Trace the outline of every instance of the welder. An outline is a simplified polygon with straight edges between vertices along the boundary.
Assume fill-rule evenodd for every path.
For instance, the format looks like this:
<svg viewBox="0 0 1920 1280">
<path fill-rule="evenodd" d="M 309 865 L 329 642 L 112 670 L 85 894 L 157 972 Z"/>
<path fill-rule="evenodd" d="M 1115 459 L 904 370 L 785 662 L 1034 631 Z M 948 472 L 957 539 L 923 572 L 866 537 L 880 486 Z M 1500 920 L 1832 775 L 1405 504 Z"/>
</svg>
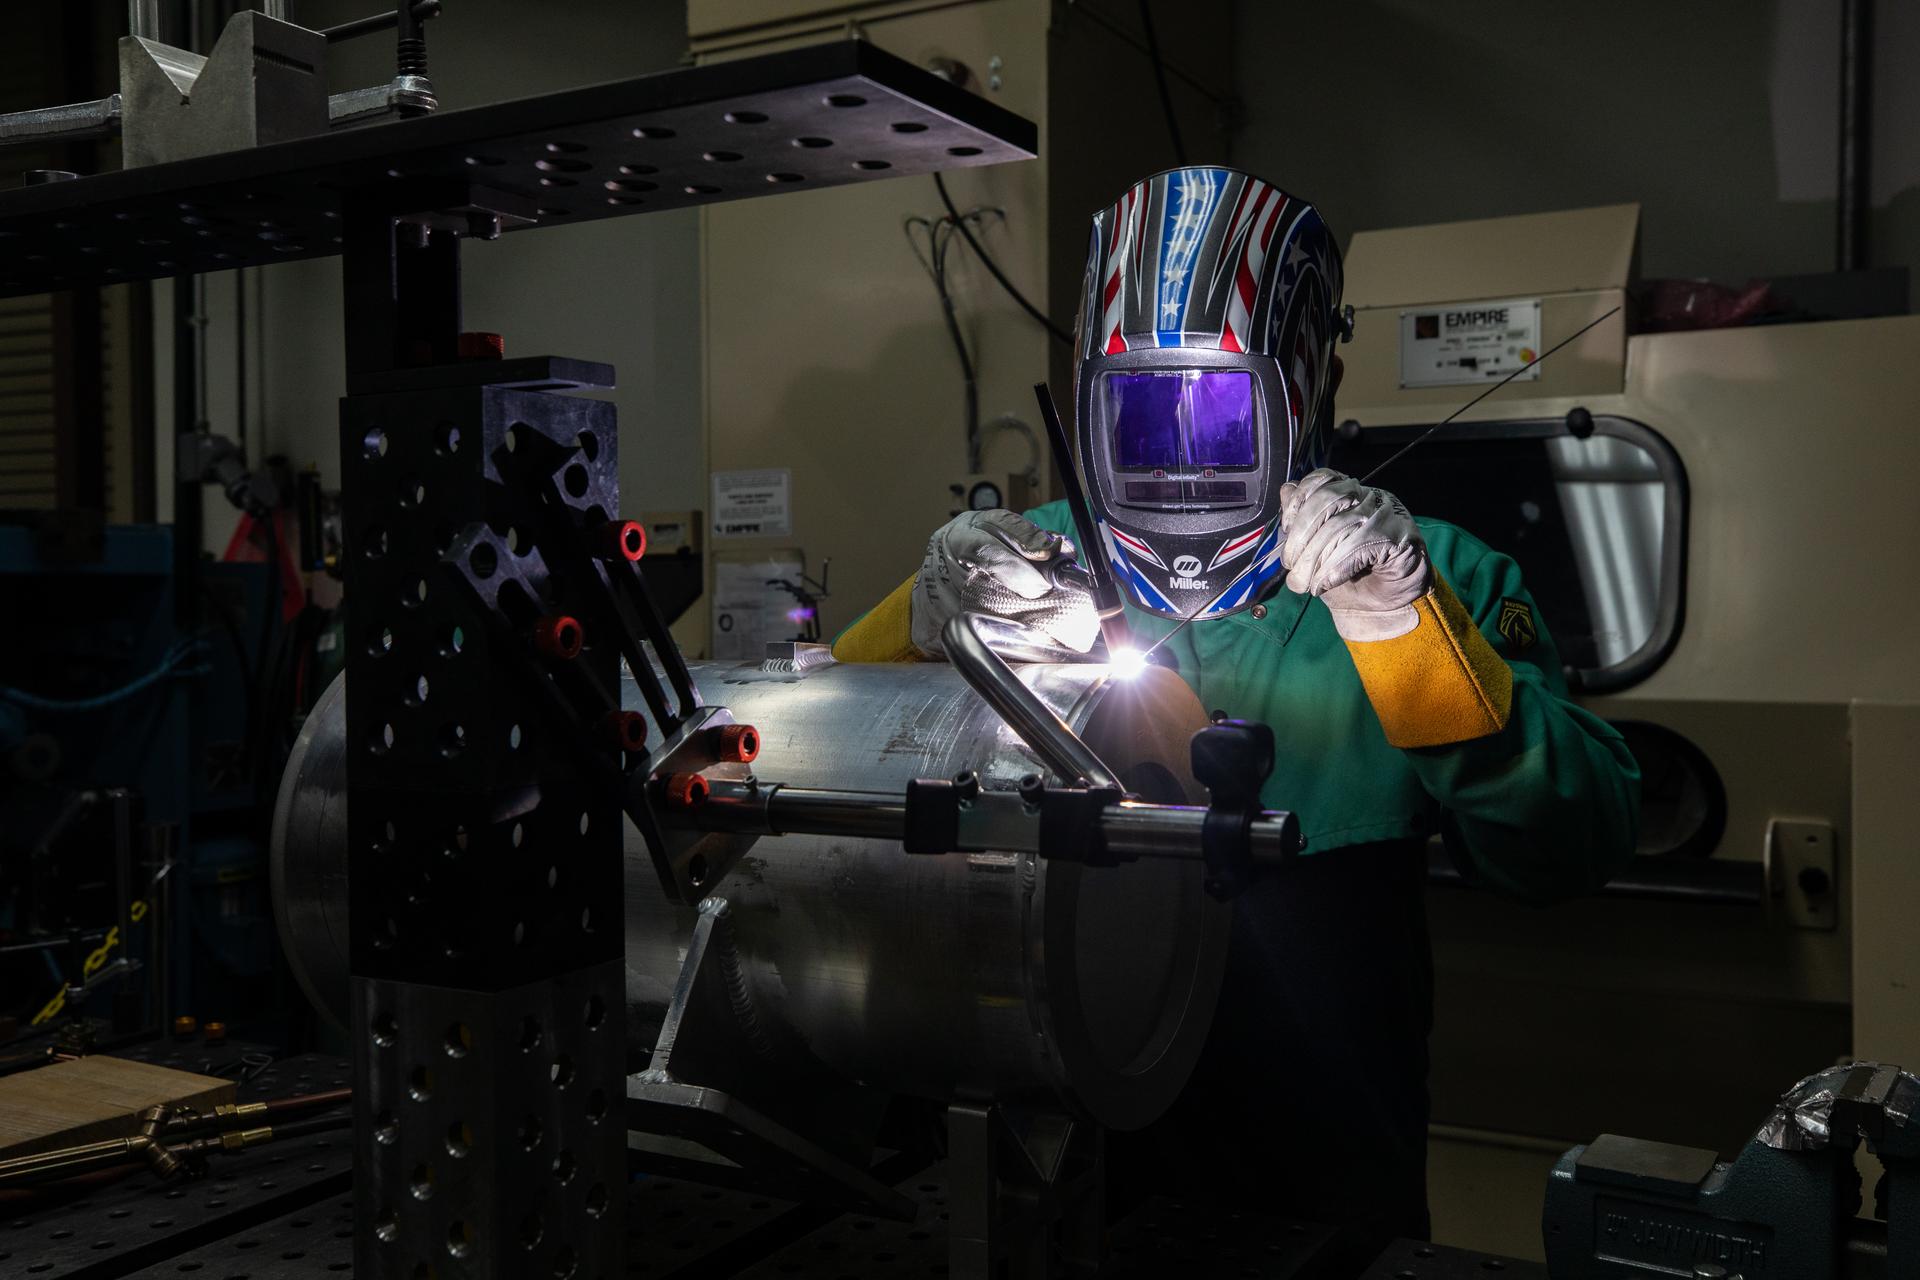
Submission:
<svg viewBox="0 0 1920 1280">
<path fill-rule="evenodd" d="M 1426 1235 L 1427 1039 L 1432 1017 L 1432 964 L 1422 899 L 1428 840 L 1437 832 L 1470 883 L 1540 904 L 1598 888 L 1632 856 L 1638 817 L 1639 769 L 1617 732 L 1569 700 L 1555 646 L 1513 561 L 1452 525 L 1412 516 L 1393 494 L 1322 468 L 1340 373 L 1341 265 L 1337 245 L 1314 207 L 1240 171 L 1190 166 L 1145 179 L 1096 215 L 1075 339 L 1074 438 L 1101 546 L 1075 548 L 1066 504 L 964 514 L 933 534 L 919 572 L 835 641 L 841 661 L 938 660 L 940 627 L 962 609 L 1011 617 L 1082 653 L 1093 647 L 1100 623 L 1078 576 L 1055 571 L 1075 553 L 1104 556 L 1130 596 L 1126 619 L 1143 646 L 1191 620 L 1164 648 L 1208 709 L 1272 726 L 1280 745 L 1264 802 L 1298 812 L 1310 844 L 1296 871 L 1260 883 L 1237 898 L 1228 972 L 1206 1053 L 1181 1101 L 1144 1137 L 1115 1143 L 1115 1184 L 1123 1196 L 1129 1168 L 1153 1167 L 1163 1188 L 1415 1238 Z"/>
</svg>

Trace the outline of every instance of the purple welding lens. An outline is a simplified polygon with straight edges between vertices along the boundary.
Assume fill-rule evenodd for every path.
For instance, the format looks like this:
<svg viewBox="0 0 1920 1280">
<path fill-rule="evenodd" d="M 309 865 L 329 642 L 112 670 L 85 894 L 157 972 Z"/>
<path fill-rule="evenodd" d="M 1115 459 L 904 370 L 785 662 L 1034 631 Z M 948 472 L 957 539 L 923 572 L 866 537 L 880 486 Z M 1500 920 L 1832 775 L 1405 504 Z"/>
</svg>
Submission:
<svg viewBox="0 0 1920 1280">
<path fill-rule="evenodd" d="M 1113 373 L 1103 379 L 1107 421 L 1111 424 L 1115 466 L 1131 469 L 1168 468 L 1179 465 L 1179 413 L 1183 380 L 1177 375 Z"/>
<path fill-rule="evenodd" d="M 1251 375 L 1243 372 L 1209 371 L 1186 374 L 1183 407 L 1187 428 L 1187 464 L 1202 467 L 1250 467 L 1258 462 L 1254 428 Z"/>
</svg>

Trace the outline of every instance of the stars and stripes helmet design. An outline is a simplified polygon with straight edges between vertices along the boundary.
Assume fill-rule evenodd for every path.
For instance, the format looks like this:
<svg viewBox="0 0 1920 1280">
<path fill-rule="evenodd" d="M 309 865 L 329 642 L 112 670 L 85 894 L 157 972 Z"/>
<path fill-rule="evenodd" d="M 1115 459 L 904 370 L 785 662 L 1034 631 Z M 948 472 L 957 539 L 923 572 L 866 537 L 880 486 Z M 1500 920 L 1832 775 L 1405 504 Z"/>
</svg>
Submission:
<svg viewBox="0 0 1920 1280">
<path fill-rule="evenodd" d="M 1105 555 L 1142 609 L 1170 617 L 1220 616 L 1250 607 L 1282 576 L 1279 489 L 1321 462 L 1332 405 L 1330 369 L 1334 340 L 1343 334 L 1339 248 L 1314 207 L 1253 176 L 1221 167 L 1186 167 L 1144 179 L 1095 216 L 1076 339 L 1075 412 L 1081 463 Z"/>
</svg>

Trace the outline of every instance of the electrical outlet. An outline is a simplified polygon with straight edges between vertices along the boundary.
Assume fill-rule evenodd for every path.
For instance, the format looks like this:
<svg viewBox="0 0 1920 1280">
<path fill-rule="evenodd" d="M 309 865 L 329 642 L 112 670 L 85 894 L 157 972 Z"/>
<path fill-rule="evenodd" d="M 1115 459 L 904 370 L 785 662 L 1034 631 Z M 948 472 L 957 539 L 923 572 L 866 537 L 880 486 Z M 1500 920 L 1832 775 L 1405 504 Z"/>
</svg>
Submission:
<svg viewBox="0 0 1920 1280">
<path fill-rule="evenodd" d="M 1768 824 L 1765 862 L 1771 917 L 1799 929 L 1833 930 L 1837 925 L 1838 886 L 1836 864 L 1836 838 L 1832 824 L 1824 821 L 1774 819 Z"/>
</svg>

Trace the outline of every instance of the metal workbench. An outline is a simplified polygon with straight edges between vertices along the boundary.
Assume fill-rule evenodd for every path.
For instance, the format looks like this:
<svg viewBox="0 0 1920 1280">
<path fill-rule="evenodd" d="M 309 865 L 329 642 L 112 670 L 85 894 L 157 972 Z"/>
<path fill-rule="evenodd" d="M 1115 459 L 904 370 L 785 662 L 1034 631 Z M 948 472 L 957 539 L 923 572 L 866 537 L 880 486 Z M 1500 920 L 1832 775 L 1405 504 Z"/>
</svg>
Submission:
<svg viewBox="0 0 1920 1280">
<path fill-rule="evenodd" d="M 205 1178 L 163 1184 L 144 1171 L 88 1194 L 43 1206 L 0 1206 L 0 1276 L 32 1280 L 343 1280 L 353 1272 L 353 1208 L 350 1133 L 343 1131 L 266 1147 L 214 1162 Z M 882 1161 L 875 1172 L 915 1202 L 913 1220 L 893 1221 L 682 1180 L 640 1176 L 629 1182 L 626 1280 L 707 1280 L 734 1275 L 759 1280 L 883 1280 L 945 1276 L 948 1185 L 944 1164 L 901 1154 Z M 1342 1258 L 1338 1234 L 1323 1226 L 1163 1198 L 1152 1199 L 1112 1229 L 1111 1280 L 1175 1276 L 1323 1280 L 1544 1280 L 1542 1265 L 1411 1241 L 1397 1242 L 1370 1262 Z M 334 1088 L 348 1082 L 352 1065 L 343 1058 L 313 1053 L 272 1061 L 259 1046 L 161 1042 L 116 1052 L 180 1070 L 227 1075 L 248 1073 L 236 1090 L 242 1101 Z"/>
<path fill-rule="evenodd" d="M 339 1280 L 352 1274 L 353 1219 L 345 1143 L 322 1138 L 285 1153 L 269 1147 L 217 1167 L 217 1177 L 170 1188 L 144 1178 L 52 1209 L 10 1217 L 0 1234 L 0 1274 L 43 1280 Z M 922 1280 L 947 1274 L 944 1167 L 937 1163 L 902 1177 L 896 1185 L 919 1205 L 914 1221 L 894 1222 L 668 1179 L 640 1177 L 630 1184 L 627 1219 L 629 1280 L 701 1280 L 732 1275 L 755 1280 Z M 1109 1276 L 1122 1280 L 1175 1276 L 1347 1280 L 1545 1280 L 1540 1264 L 1403 1240 L 1359 1267 L 1330 1258 L 1337 1236 L 1325 1227 L 1156 1199 L 1115 1228 Z"/>
</svg>

